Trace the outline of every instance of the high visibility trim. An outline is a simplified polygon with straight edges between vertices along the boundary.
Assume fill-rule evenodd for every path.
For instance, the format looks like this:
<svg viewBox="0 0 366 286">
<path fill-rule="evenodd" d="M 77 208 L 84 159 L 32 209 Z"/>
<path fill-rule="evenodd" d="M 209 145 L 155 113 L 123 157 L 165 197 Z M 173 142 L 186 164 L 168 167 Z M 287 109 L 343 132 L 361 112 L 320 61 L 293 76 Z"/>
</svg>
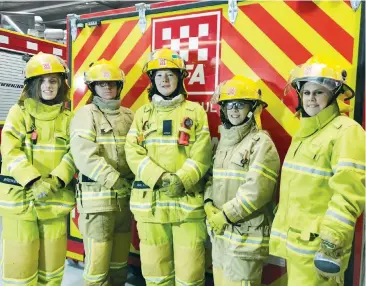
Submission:
<svg viewBox="0 0 366 286">
<path fill-rule="evenodd" d="M 64 152 L 69 150 L 69 146 L 64 146 L 50 145 L 46 145 L 40 144 L 34 145 L 27 142 L 26 141 L 23 145 L 23 148 L 25 145 L 25 147 L 33 150 L 34 151 L 40 151 L 38 150 L 46 151 L 50 151 L 54 152 L 57 151 L 59 152 L 64 151 Z"/>
<path fill-rule="evenodd" d="M 84 271 L 83 276 L 85 280 L 90 281 L 96 282 L 97 281 L 101 281 L 106 278 L 107 274 L 108 273 L 102 274 L 95 274 L 97 275 L 90 274 L 91 264 L 93 253 L 92 254 L 92 249 L 95 249 L 92 247 L 93 241 L 93 239 L 89 238 L 88 239 L 88 248 L 89 252 L 88 253 L 90 257 L 89 258 L 87 262 L 87 267 L 84 269 L 87 271 Z"/>
<path fill-rule="evenodd" d="M 63 201 L 52 201 L 52 199 L 49 201 L 44 202 L 40 202 L 36 201 L 34 206 L 42 208 L 44 207 L 55 206 L 68 208 L 72 208 L 75 204 L 73 203 L 69 203 L 69 204 Z"/>
<path fill-rule="evenodd" d="M 360 171 L 364 172 L 366 171 L 366 167 L 364 163 L 360 161 L 350 160 L 343 160 L 341 159 L 338 163 L 333 169 L 334 174 L 335 173 L 340 169 L 353 169 L 356 171 Z"/>
<path fill-rule="evenodd" d="M 142 173 L 145 168 L 150 162 L 151 161 L 149 157 L 148 156 L 144 158 L 140 163 L 138 167 L 138 178 L 141 178 L 142 177 Z"/>
<path fill-rule="evenodd" d="M 214 168 L 213 171 L 213 175 L 214 179 L 231 179 L 242 180 L 246 180 L 247 173 L 246 171 L 232 170 L 218 169 Z"/>
<path fill-rule="evenodd" d="M 176 276 L 175 280 L 179 285 L 188 286 L 194 286 L 203 285 L 203 284 L 205 280 L 203 277 L 203 279 L 192 282 L 185 282 L 181 280 L 179 280 Z"/>
<path fill-rule="evenodd" d="M 7 284 L 14 285 L 27 285 L 38 278 L 38 271 L 29 278 L 23 279 L 16 279 L 6 278 L 4 274 L 3 273 L 2 282 L 3 282 Z"/>
<path fill-rule="evenodd" d="M 236 194 L 236 196 L 241 204 L 244 208 L 249 214 L 252 213 L 257 210 L 257 209 L 243 193 L 243 192 L 238 191 Z"/>
<path fill-rule="evenodd" d="M 270 236 L 273 237 L 277 237 L 281 239 L 282 240 L 287 240 L 287 234 L 281 232 L 277 230 L 272 229 L 271 232 Z"/>
<path fill-rule="evenodd" d="M 134 136 L 134 137 L 138 135 L 138 133 L 136 129 L 130 129 L 127 134 L 127 136 Z"/>
<path fill-rule="evenodd" d="M 174 272 L 173 274 L 171 274 L 167 276 L 154 277 L 152 276 L 144 276 L 145 280 L 150 282 L 153 283 L 161 283 L 167 281 L 168 281 L 174 278 L 175 274 Z"/>
<path fill-rule="evenodd" d="M 17 130 L 14 126 L 9 123 L 5 123 L 4 127 L 3 128 L 3 132 L 10 131 L 11 131 L 16 134 L 19 138 L 20 139 L 24 138 L 25 136 L 26 135 Z"/>
<path fill-rule="evenodd" d="M 55 277 L 60 276 L 62 277 L 64 270 L 64 265 L 62 265 L 62 266 L 54 271 L 50 272 L 42 271 L 43 270 L 38 270 L 39 276 L 43 277 L 41 278 L 46 278 L 47 280 Z"/>
<path fill-rule="evenodd" d="M 72 137 L 75 136 L 75 135 L 80 137 L 94 142 L 96 138 L 96 133 L 92 131 L 88 130 L 80 129 L 75 129 L 75 130 L 72 135 Z"/>
<path fill-rule="evenodd" d="M 300 248 L 297 246 L 292 245 L 289 241 L 287 241 L 286 246 L 288 249 L 299 254 L 304 255 L 314 256 L 317 251 L 317 249 L 308 249 Z"/>
<path fill-rule="evenodd" d="M 153 138 L 145 140 L 144 139 L 143 144 L 148 145 L 179 145 L 177 139 L 170 139 L 156 138 Z M 189 144 L 193 144 L 195 142 L 193 141 L 189 141 Z"/>
<path fill-rule="evenodd" d="M 89 177 L 95 181 L 97 181 L 97 178 L 102 170 L 104 169 L 106 165 L 103 160 L 100 160 L 91 173 L 91 175 Z"/>
<path fill-rule="evenodd" d="M 121 145 L 125 144 L 126 140 L 126 137 L 124 136 L 119 136 L 120 138 L 117 137 L 117 136 L 114 138 L 110 136 L 97 136 L 96 138 L 96 142 L 99 144 L 108 144 Z"/>
<path fill-rule="evenodd" d="M 89 200 L 107 198 L 116 198 L 117 192 L 112 190 L 108 191 L 98 192 L 85 192 L 83 191 L 80 195 L 80 197 L 84 200 Z"/>
<path fill-rule="evenodd" d="M 198 176 L 198 178 L 201 178 L 202 176 L 201 170 L 199 168 L 197 164 L 194 160 L 190 159 L 186 159 L 185 164 L 188 164 L 186 165 L 194 169 L 196 172 Z"/>
<path fill-rule="evenodd" d="M 72 158 L 71 154 L 69 153 L 67 153 L 67 154 L 63 156 L 62 161 L 64 161 L 73 168 L 76 169 L 76 167 L 73 159 Z"/>
<path fill-rule="evenodd" d="M 31 200 L 29 200 L 25 199 L 20 202 L 1 201 L 0 202 L 0 206 L 6 208 L 10 208 L 23 207 L 27 205 L 29 205 L 29 204 Z"/>
<path fill-rule="evenodd" d="M 7 169 L 10 173 L 21 164 L 21 163 L 26 162 L 28 161 L 26 156 L 25 155 L 21 155 L 19 156 L 10 163 L 8 164 Z"/>
<path fill-rule="evenodd" d="M 260 174 L 261 174 L 267 178 L 275 182 L 276 184 L 277 180 L 277 174 L 275 173 L 271 170 L 263 165 L 259 163 L 254 163 L 251 167 L 250 169 Z"/>
<path fill-rule="evenodd" d="M 284 162 L 283 167 L 283 169 L 285 169 L 298 172 L 300 173 L 307 174 L 313 176 L 317 176 L 326 177 L 328 178 L 333 176 L 333 172 L 314 168 L 309 166 L 291 163 L 289 162 Z"/>
<path fill-rule="evenodd" d="M 125 262 L 110 262 L 110 269 L 121 269 L 127 267 L 128 265 L 127 261 L 123 261 Z"/>
<path fill-rule="evenodd" d="M 165 201 L 161 202 L 159 201 L 151 203 L 139 203 L 133 204 L 135 203 L 130 203 L 130 207 L 131 209 L 144 211 L 149 210 L 153 208 L 165 209 L 174 208 L 174 209 L 179 208 L 184 211 L 199 211 L 203 210 L 203 205 L 192 205 L 177 201 Z"/>
<path fill-rule="evenodd" d="M 336 220 L 341 222 L 347 225 L 348 225 L 352 230 L 355 225 L 355 221 L 349 219 L 331 210 L 327 210 L 325 215 L 336 219 Z"/>
<path fill-rule="evenodd" d="M 264 239 L 260 241 L 250 238 L 251 239 L 247 239 L 243 237 L 234 237 L 232 233 L 224 231 L 226 232 L 222 235 L 218 235 L 217 238 L 223 240 L 227 241 L 233 244 L 243 246 L 249 245 L 259 247 L 257 246 L 262 246 L 264 247 L 269 246 L 269 238 L 262 238 Z"/>
</svg>

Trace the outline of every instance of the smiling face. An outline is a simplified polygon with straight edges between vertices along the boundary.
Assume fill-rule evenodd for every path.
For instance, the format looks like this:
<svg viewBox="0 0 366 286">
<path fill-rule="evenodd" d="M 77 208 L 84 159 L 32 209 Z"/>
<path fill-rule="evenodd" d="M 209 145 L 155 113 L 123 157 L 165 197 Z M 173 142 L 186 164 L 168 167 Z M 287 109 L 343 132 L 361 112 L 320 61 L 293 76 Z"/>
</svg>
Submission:
<svg viewBox="0 0 366 286">
<path fill-rule="evenodd" d="M 97 95 L 104 99 L 110 100 L 111 99 L 115 99 L 117 95 L 117 82 L 113 81 L 101 81 L 95 83 L 95 91 Z"/>
<path fill-rule="evenodd" d="M 251 108 L 250 104 L 245 103 L 241 101 L 231 101 L 227 103 L 226 103 L 225 107 L 227 116 L 227 118 L 231 124 L 235 126 L 239 125 L 243 123 Z"/>
<path fill-rule="evenodd" d="M 41 95 L 42 99 L 46 101 L 55 99 L 57 95 L 59 88 L 60 88 L 61 80 L 60 76 L 57 74 L 48 74 L 46 75 L 42 75 L 41 78 L 40 89 L 41 87 Z"/>
<path fill-rule="evenodd" d="M 331 91 L 322 85 L 312 82 L 308 82 L 304 84 L 304 85 L 301 91 L 302 100 L 302 104 L 305 111 L 310 117 L 318 114 L 322 109 L 326 108 L 332 96 Z"/>
<path fill-rule="evenodd" d="M 178 76 L 172 70 L 168 69 L 164 69 L 156 71 L 155 78 L 154 78 L 157 89 L 162 96 L 168 97 L 175 91 L 178 85 Z"/>
</svg>

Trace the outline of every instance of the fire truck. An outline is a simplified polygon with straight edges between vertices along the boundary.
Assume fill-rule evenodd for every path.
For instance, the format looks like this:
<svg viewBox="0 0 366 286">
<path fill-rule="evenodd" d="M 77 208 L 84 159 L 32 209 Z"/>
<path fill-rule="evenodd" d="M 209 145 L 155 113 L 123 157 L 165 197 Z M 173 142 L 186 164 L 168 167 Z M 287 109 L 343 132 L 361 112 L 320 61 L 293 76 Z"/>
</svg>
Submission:
<svg viewBox="0 0 366 286">
<path fill-rule="evenodd" d="M 314 55 L 325 54 L 347 69 L 349 85 L 356 90 L 356 97 L 350 103 L 354 109 L 349 115 L 365 127 L 364 116 L 365 84 L 365 4 L 360 1 L 269 1 L 263 0 L 243 1 L 230 0 L 226 1 L 172 1 L 150 4 L 139 3 L 134 7 L 81 15 L 68 15 L 67 24 L 68 38 L 67 47 L 72 91 L 71 100 L 72 109 L 76 111 L 89 101 L 91 94 L 83 82 L 83 74 L 92 62 L 102 59 L 111 60 L 119 65 L 126 75 L 126 81 L 122 94 L 122 105 L 135 111 L 148 102 L 147 89 L 149 85 L 149 78 L 141 72 L 150 52 L 158 48 L 167 47 L 179 52 L 186 62 L 189 75 L 185 82 L 190 100 L 198 102 L 203 106 L 208 115 L 213 145 L 218 142 L 219 111 L 217 106 L 210 104 L 211 96 L 219 83 L 240 74 L 259 81 L 264 99 L 269 105 L 262 115 L 263 126 L 271 135 L 283 160 L 293 135 L 299 126 L 299 119 L 294 116 L 297 103 L 285 97 L 283 92 L 291 70 Z M 364 267 L 362 259 L 364 255 L 364 218 L 360 217 L 357 223 L 352 257 L 346 275 L 345 285 L 356 286 L 363 285 Z M 83 261 L 84 255 L 82 240 L 77 224 L 78 213 L 75 209 L 70 216 L 68 230 L 68 257 L 76 261 Z M 287 285 L 285 261 L 276 257 L 270 257 L 263 273 L 263 285 Z M 139 265 L 138 251 L 139 247 L 137 233 L 134 227 L 134 237 L 131 246 L 130 264 Z M 210 251 L 207 251 L 208 266 L 210 264 Z"/>
<path fill-rule="evenodd" d="M 34 37 L 3 29 L 0 28 L 0 99 L 1 103 L 0 108 L 0 124 L 3 125 L 5 121 L 8 112 L 11 106 L 16 103 L 19 98 L 24 82 L 24 70 L 27 60 L 31 56 L 40 52 L 50 53 L 61 57 L 66 60 L 66 46 L 64 45 Z"/>
</svg>

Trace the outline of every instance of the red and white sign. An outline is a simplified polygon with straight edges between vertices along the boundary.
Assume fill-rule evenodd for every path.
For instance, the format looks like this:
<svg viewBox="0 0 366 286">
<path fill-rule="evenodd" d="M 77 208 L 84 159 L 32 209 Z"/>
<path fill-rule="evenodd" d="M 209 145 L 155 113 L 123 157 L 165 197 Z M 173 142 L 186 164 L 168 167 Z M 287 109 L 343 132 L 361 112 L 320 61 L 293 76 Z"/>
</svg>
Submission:
<svg viewBox="0 0 366 286">
<path fill-rule="evenodd" d="M 218 84 L 219 72 L 220 33 L 220 23 L 221 11 L 212 11 L 212 12 L 189 14 L 172 17 L 153 19 L 152 50 L 166 47 L 178 52 L 185 61 L 189 75 L 185 83 L 189 95 L 199 95 L 212 94 Z"/>
</svg>

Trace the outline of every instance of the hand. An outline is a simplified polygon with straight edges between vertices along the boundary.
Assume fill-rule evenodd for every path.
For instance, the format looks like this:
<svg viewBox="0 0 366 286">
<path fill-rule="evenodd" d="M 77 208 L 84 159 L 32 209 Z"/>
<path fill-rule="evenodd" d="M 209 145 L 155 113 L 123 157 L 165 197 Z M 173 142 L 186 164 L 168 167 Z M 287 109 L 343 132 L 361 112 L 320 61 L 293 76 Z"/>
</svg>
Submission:
<svg viewBox="0 0 366 286">
<path fill-rule="evenodd" d="M 207 218 L 208 219 L 210 219 L 214 214 L 215 216 L 215 214 L 220 212 L 220 209 L 216 208 L 210 200 L 209 202 L 208 202 L 204 204 L 204 208 Z"/>
<path fill-rule="evenodd" d="M 340 283 L 342 279 L 341 270 L 341 261 L 342 249 L 331 243 L 327 241 L 322 240 L 320 248 L 316 253 L 314 258 L 314 262 L 315 268 L 318 274 L 326 278 L 336 279 L 335 280 Z"/>
<path fill-rule="evenodd" d="M 120 190 L 127 189 L 131 189 L 131 184 L 125 179 L 121 177 L 119 177 L 112 187 L 113 190 Z"/>
<path fill-rule="evenodd" d="M 55 193 L 64 185 L 60 179 L 56 176 L 49 176 L 51 177 L 44 178 L 43 181 L 49 184 L 50 184 L 51 189 L 53 193 Z"/>
<path fill-rule="evenodd" d="M 211 216 L 212 217 L 208 219 L 208 221 L 211 227 L 217 236 L 218 235 L 223 234 L 225 228 L 228 224 L 227 220 L 223 211 L 221 211 L 217 213 Z"/>
<path fill-rule="evenodd" d="M 44 179 L 39 179 L 33 183 L 30 188 L 31 191 L 35 200 L 44 201 L 48 200 L 49 199 L 53 196 L 53 193 L 51 189 L 51 185 L 43 180 Z M 29 197 L 31 197 L 30 194 Z"/>
<path fill-rule="evenodd" d="M 184 187 L 182 182 L 179 177 L 175 174 L 168 173 L 164 173 L 162 176 L 162 187 L 158 190 L 162 192 L 163 192 L 169 197 L 179 197 L 183 195 L 184 193 Z M 164 175 L 167 174 L 169 175 Z"/>
</svg>

